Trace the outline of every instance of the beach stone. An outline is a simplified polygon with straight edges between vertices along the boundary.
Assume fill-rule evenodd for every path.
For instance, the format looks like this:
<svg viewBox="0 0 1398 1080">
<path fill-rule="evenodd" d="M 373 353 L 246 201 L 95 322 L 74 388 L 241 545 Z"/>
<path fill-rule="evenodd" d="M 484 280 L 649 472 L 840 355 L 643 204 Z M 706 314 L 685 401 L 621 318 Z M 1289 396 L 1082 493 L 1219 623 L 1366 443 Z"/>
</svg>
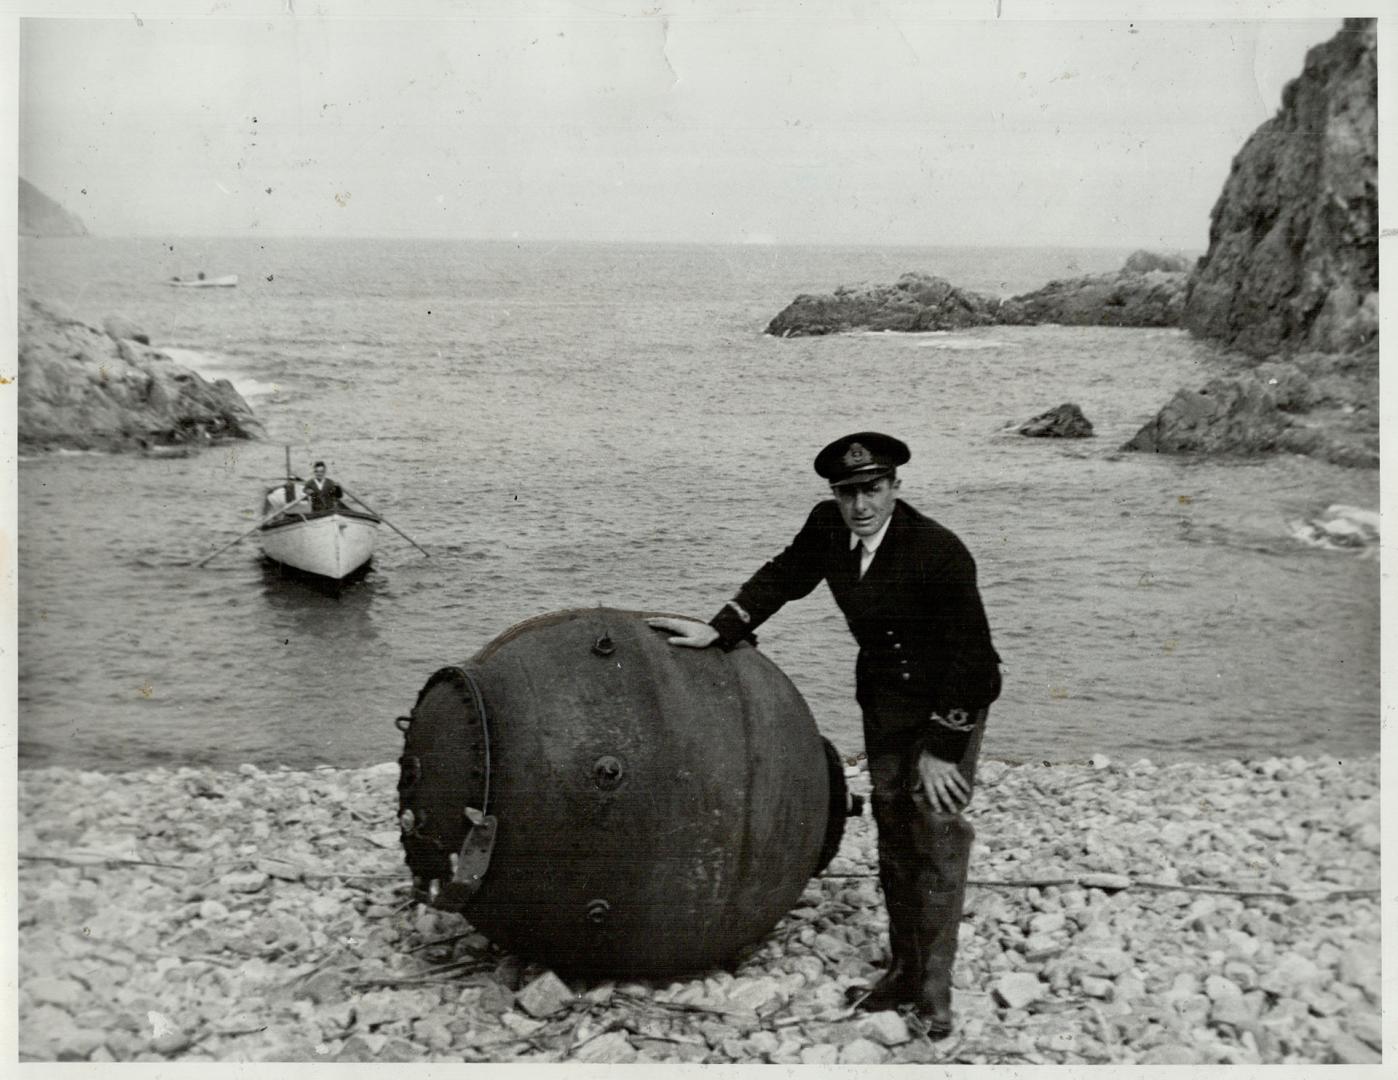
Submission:
<svg viewBox="0 0 1398 1080">
<path fill-rule="evenodd" d="M 1259 986 L 1264 990 L 1282 997 L 1293 996 L 1299 989 L 1316 981 L 1321 975 L 1320 969 L 1309 959 L 1295 952 L 1288 952 L 1282 956 L 1267 970 L 1262 973 L 1259 979 Z"/>
<path fill-rule="evenodd" d="M 1345 951 L 1337 965 L 1337 974 L 1342 981 L 1363 988 L 1377 990 L 1380 984 L 1381 963 L 1378 952 L 1370 948 L 1355 946 Z"/>
<path fill-rule="evenodd" d="M 323 1004 L 333 1004 L 344 1000 L 345 996 L 343 977 L 334 971 L 321 971 L 314 974 L 300 985 L 299 997 L 303 997 L 313 1002 Z"/>
<path fill-rule="evenodd" d="M 155 1053 L 168 1056 L 179 1053 L 189 1047 L 191 1042 L 189 1033 L 178 1029 L 164 1031 L 152 1038 L 150 1042 L 150 1048 Z"/>
<path fill-rule="evenodd" d="M 1083 949 L 1078 962 L 1078 973 L 1110 978 L 1122 975 L 1131 969 L 1133 962 L 1132 957 L 1122 949 L 1108 946 L 1091 946 Z"/>
<path fill-rule="evenodd" d="M 911 1037 L 906 1021 L 897 1011 L 887 1010 L 871 1014 L 860 1023 L 858 1029 L 860 1034 L 886 1047 L 898 1046 L 909 1041 Z"/>
<path fill-rule="evenodd" d="M 861 1037 L 854 1040 L 840 1048 L 837 1059 L 837 1064 L 864 1065 L 881 1064 L 888 1059 L 888 1051 L 878 1044 L 866 1038 Z"/>
<path fill-rule="evenodd" d="M 440 999 L 434 992 L 418 989 L 371 991 L 360 995 L 355 1002 L 358 1024 L 363 1027 L 370 1028 L 395 1022 L 405 1022 L 433 1014 L 440 1003 Z"/>
<path fill-rule="evenodd" d="M 1080 983 L 1083 993 L 1091 997 L 1105 1000 L 1113 997 L 1114 985 L 1111 980 L 1094 976 L 1081 976 Z"/>
<path fill-rule="evenodd" d="M 277 858 L 261 857 L 255 860 L 255 868 L 270 877 L 285 881 L 294 882 L 301 880 L 304 875 L 303 870 L 296 865 Z"/>
<path fill-rule="evenodd" d="M 51 1004 L 65 1009 L 78 1005 L 82 998 L 84 991 L 80 984 L 70 979 L 50 977 L 40 977 L 23 981 L 23 987 L 36 1004 Z"/>
<path fill-rule="evenodd" d="M 1113 980 L 1114 990 L 1114 998 L 1125 1001 L 1129 1001 L 1143 997 L 1146 992 L 1145 982 L 1133 971 L 1127 971 Z"/>
<path fill-rule="evenodd" d="M 638 1053 L 623 1032 L 611 1031 L 591 1040 L 575 1051 L 570 1060 L 586 1063 L 628 1064 L 636 1062 Z"/>
<path fill-rule="evenodd" d="M 346 1039 L 343 1045 L 334 1058 L 335 1062 L 363 1063 L 376 1061 L 378 1053 L 388 1041 L 387 1036 L 366 1032 L 352 1035 Z"/>
<path fill-rule="evenodd" d="M 1336 995 L 1312 986 L 1301 989 L 1297 997 L 1308 1006 L 1312 1013 L 1324 1017 L 1333 1016 L 1345 1009 L 1345 1001 Z"/>
<path fill-rule="evenodd" d="M 1064 928 L 1067 923 L 1067 916 L 1062 910 L 1041 912 L 1035 915 L 1030 919 L 1029 928 L 1031 935 L 1045 935 L 1054 933 Z"/>
<path fill-rule="evenodd" d="M 781 997 L 781 988 L 779 983 L 770 977 L 741 980 L 730 989 L 725 997 L 732 1007 L 757 1012 Z"/>
<path fill-rule="evenodd" d="M 1022 943 L 1022 950 L 1027 960 L 1034 962 L 1039 962 L 1055 956 L 1063 952 L 1066 947 L 1065 943 L 1047 934 L 1033 934 Z"/>
<path fill-rule="evenodd" d="M 540 1018 L 551 1016 L 565 1009 L 573 1000 L 574 996 L 566 984 L 552 971 L 546 971 L 518 992 L 516 996 L 516 1006 L 533 1017 Z"/>
<path fill-rule="evenodd" d="M 107 1034 L 104 1030 L 89 1028 L 67 1028 L 56 1033 L 53 1044 L 55 1058 L 59 1061 L 88 1061 L 92 1054 L 100 1048 L 104 1048 L 107 1040 Z"/>
<path fill-rule="evenodd" d="M 1370 1012 L 1359 1012 L 1351 1018 L 1350 1023 L 1351 1031 L 1355 1036 L 1376 1049 L 1382 1049 L 1382 1023 L 1380 1015 Z"/>
<path fill-rule="evenodd" d="M 1259 1015 L 1257 1003 L 1239 994 L 1235 996 L 1224 996 L 1214 999 L 1208 1013 L 1208 1021 L 1212 1024 L 1227 1024 L 1241 1029 L 1253 1023 Z"/>
<path fill-rule="evenodd" d="M 1038 1040 L 1038 1047 L 1049 1052 L 1065 1054 L 1075 1054 L 1079 1051 L 1080 1041 L 1078 1033 L 1073 1031 L 1058 1031 L 1045 1036 Z"/>
<path fill-rule="evenodd" d="M 840 1047 L 827 1043 L 819 1043 L 800 1049 L 800 1063 L 808 1065 L 835 1065 L 839 1060 Z"/>
<path fill-rule="evenodd" d="M 523 1037 L 529 1037 L 535 1034 L 545 1026 L 545 1021 L 533 1019 L 512 1011 L 508 1011 L 501 1016 L 501 1022 L 514 1033 Z"/>
<path fill-rule="evenodd" d="M 1346 1033 L 1341 1033 L 1333 1037 L 1330 1046 L 1331 1060 L 1337 1064 L 1363 1065 L 1368 1064 L 1380 1064 L 1382 1060 L 1381 1053 L 1365 1043 Z"/>
<path fill-rule="evenodd" d="M 993 992 L 997 1000 L 1007 1009 L 1020 1009 L 1041 998 L 1046 989 L 1037 975 L 1031 972 L 1017 972 L 1002 976 L 994 983 Z"/>
<path fill-rule="evenodd" d="M 224 875 L 219 881 L 223 886 L 233 892 L 246 894 L 261 891 L 267 884 L 269 879 L 267 874 L 257 870 L 235 871 Z"/>
<path fill-rule="evenodd" d="M 1199 1064 L 1204 1061 L 1204 1056 L 1199 1050 L 1191 1046 L 1175 1043 L 1166 1043 L 1152 1047 L 1142 1054 L 1138 1060 L 1141 1065 L 1188 1065 Z"/>
</svg>

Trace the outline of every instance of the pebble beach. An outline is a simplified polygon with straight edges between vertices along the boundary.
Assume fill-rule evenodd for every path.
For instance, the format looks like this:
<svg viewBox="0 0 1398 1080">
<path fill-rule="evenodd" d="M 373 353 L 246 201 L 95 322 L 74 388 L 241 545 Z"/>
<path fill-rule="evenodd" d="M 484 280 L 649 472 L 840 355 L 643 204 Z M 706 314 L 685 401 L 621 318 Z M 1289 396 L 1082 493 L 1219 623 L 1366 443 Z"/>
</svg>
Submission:
<svg viewBox="0 0 1398 1080">
<path fill-rule="evenodd" d="M 839 855 L 787 916 L 735 968 L 673 980 L 571 979 L 498 951 L 459 917 L 415 905 L 395 823 L 397 766 L 307 772 L 178 768 L 114 774 L 43 768 L 19 773 L 19 1052 L 21 1061 L 407 1062 L 1144 1064 L 1379 1063 L 1381 1049 L 1379 760 L 1278 759 L 1170 765 L 1093 761 L 1059 765 L 983 763 L 969 817 L 977 831 L 955 975 L 957 1026 L 951 1038 L 931 1043 L 897 1013 L 851 1013 L 843 991 L 872 977 L 887 955 L 871 819 L 850 819 Z M 850 789 L 867 794 L 867 775 L 850 766 Z"/>
</svg>

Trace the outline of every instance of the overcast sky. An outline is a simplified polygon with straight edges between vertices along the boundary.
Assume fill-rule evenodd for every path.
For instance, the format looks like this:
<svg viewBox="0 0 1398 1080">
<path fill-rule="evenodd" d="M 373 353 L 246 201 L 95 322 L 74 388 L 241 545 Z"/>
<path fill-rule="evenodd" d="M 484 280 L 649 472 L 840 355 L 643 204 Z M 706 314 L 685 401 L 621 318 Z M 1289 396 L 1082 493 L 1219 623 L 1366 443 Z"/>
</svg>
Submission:
<svg viewBox="0 0 1398 1080">
<path fill-rule="evenodd" d="M 1238 148 L 1277 109 L 1283 85 L 1300 72 L 1306 50 L 1335 34 L 1338 18 L 1195 21 L 945 19 L 932 4 L 777 4 L 606 3 L 517 6 L 458 3 L 444 10 L 498 13 L 476 18 L 307 17 L 285 0 L 262 17 L 24 19 L 20 27 L 18 171 L 102 235 L 462 236 L 491 238 L 877 244 L 1066 244 L 1204 249 L 1210 211 Z"/>
</svg>

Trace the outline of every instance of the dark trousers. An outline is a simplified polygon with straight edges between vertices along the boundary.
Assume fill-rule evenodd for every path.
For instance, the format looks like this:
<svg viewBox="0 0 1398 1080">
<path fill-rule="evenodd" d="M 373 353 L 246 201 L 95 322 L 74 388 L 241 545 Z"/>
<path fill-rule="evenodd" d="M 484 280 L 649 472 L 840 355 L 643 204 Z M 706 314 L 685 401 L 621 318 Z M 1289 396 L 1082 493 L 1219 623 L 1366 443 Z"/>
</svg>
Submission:
<svg viewBox="0 0 1398 1080">
<path fill-rule="evenodd" d="M 952 972 L 974 830 L 960 813 L 938 809 L 921 789 L 916 738 L 881 739 L 879 710 L 866 709 L 864 721 L 872 787 L 872 805 L 878 836 L 879 874 L 889 913 L 891 961 L 889 971 L 897 979 L 903 999 L 926 1007 L 949 1028 Z M 972 790 L 988 710 L 980 710 L 957 768 Z"/>
</svg>

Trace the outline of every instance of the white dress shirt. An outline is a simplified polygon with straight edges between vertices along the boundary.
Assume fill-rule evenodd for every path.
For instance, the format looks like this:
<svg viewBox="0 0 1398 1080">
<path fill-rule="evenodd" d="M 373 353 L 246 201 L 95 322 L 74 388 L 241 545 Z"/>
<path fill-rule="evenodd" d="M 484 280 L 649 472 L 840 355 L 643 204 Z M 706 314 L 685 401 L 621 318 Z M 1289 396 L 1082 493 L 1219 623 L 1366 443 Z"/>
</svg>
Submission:
<svg viewBox="0 0 1398 1080">
<path fill-rule="evenodd" d="M 861 579 L 867 571 L 872 562 L 874 557 L 888 530 L 892 515 L 890 515 L 881 528 L 874 534 L 868 537 L 861 537 L 851 531 L 849 548 L 852 552 L 856 546 L 862 544 L 859 575 Z"/>
</svg>

